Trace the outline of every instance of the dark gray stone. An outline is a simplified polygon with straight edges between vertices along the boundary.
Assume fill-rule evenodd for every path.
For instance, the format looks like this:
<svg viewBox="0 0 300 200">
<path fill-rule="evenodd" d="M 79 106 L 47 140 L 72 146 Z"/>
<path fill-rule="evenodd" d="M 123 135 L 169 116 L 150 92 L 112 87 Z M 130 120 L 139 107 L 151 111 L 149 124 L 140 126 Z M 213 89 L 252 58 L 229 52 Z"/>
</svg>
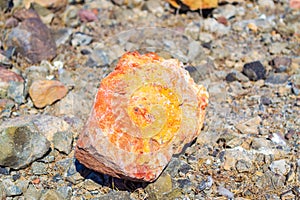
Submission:
<svg viewBox="0 0 300 200">
<path fill-rule="evenodd" d="M 245 64 L 243 68 L 243 72 L 250 80 L 255 81 L 262 79 L 265 79 L 266 75 L 266 70 L 265 68 L 260 61 L 253 61 L 255 62 L 247 63 Z"/>
</svg>

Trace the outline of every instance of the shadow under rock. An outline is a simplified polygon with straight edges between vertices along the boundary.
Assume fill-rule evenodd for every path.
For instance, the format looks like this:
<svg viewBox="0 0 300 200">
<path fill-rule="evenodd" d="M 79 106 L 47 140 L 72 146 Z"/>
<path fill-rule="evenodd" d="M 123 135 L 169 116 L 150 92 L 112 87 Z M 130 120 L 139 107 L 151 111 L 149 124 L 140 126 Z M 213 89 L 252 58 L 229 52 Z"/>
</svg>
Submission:
<svg viewBox="0 0 300 200">
<path fill-rule="evenodd" d="M 80 175 L 84 177 L 85 179 L 89 179 L 103 186 L 105 186 L 110 187 L 110 188 L 115 190 L 132 192 L 138 189 L 139 188 L 144 188 L 150 183 L 144 182 L 138 182 L 117 178 L 113 177 L 109 175 L 103 174 L 92 170 L 86 167 L 82 164 L 76 159 L 75 162 L 76 171 L 80 173 Z"/>
</svg>

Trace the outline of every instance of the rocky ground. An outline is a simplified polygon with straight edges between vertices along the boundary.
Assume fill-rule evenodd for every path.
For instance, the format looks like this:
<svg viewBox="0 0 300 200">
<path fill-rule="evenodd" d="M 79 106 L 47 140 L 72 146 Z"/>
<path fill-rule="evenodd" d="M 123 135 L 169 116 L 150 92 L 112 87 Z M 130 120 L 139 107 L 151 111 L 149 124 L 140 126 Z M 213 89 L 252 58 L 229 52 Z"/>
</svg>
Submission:
<svg viewBox="0 0 300 200">
<path fill-rule="evenodd" d="M 0 1 L 0 33 L 0 123 L 0 198 L 7 199 L 186 199 L 300 199 L 300 20 L 300 9 L 290 8 L 287 0 L 224 1 L 215 9 L 208 11 L 180 11 L 172 7 L 166 1 L 154 0 L 143 1 L 137 0 L 88 0 L 50 1 L 50 5 L 32 4 L 36 12 L 21 10 L 29 1 L 17 0 L 13 7 L 5 1 Z M 126 51 L 133 50 L 143 52 L 154 51 L 166 58 L 173 57 L 180 59 L 196 82 L 206 86 L 210 94 L 210 100 L 203 130 L 197 140 L 182 154 L 174 158 L 155 183 L 137 183 L 118 179 L 94 172 L 86 168 L 74 159 L 74 149 L 78 135 L 87 119 L 100 81 L 113 69 L 118 57 Z"/>
</svg>

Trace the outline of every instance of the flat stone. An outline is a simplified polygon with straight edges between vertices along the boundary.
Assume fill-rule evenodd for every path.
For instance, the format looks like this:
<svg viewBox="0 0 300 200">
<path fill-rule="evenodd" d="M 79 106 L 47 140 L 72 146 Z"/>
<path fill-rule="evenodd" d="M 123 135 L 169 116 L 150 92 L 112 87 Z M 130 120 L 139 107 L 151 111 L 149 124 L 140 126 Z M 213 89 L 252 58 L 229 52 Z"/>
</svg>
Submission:
<svg viewBox="0 0 300 200">
<path fill-rule="evenodd" d="M 30 118 L 24 119 L 18 118 L 16 119 L 10 120 L 3 123 L 0 127 L 0 134 L 1 132 L 0 141 L 0 165 L 10 167 L 14 169 L 22 168 L 28 165 L 35 160 L 42 157 L 45 153 L 49 150 L 50 144 L 46 137 L 41 134 L 34 123 L 32 122 Z"/>
<path fill-rule="evenodd" d="M 24 198 L 30 200 L 39 200 L 42 194 L 42 191 L 37 189 L 34 185 L 30 184 L 28 187 L 28 188 L 24 194 Z"/>
<path fill-rule="evenodd" d="M 288 74 L 280 73 L 278 74 L 271 74 L 266 78 L 265 83 L 268 84 L 283 84 L 287 82 L 289 78 L 289 75 Z"/>
<path fill-rule="evenodd" d="M 33 162 L 31 166 L 32 170 L 32 173 L 35 175 L 42 175 L 47 174 L 47 165 L 45 163 L 39 162 L 34 162 L 34 164 Z"/>
<path fill-rule="evenodd" d="M 266 70 L 264 66 L 262 65 L 260 61 L 254 61 L 256 62 L 246 63 L 243 68 L 243 72 L 250 80 L 255 81 L 262 79 L 265 79 L 266 74 Z"/>
<path fill-rule="evenodd" d="M 271 171 L 277 174 L 286 175 L 290 170 L 290 166 L 287 162 L 287 161 L 283 159 L 281 160 L 276 160 L 271 163 L 270 167 Z"/>
<path fill-rule="evenodd" d="M 258 128 L 262 120 L 259 116 L 257 116 L 253 118 L 241 123 L 237 124 L 235 127 L 244 134 L 258 134 L 259 132 Z"/>
<path fill-rule="evenodd" d="M 42 195 L 40 199 L 41 200 L 62 200 L 63 198 L 57 191 L 53 190 L 47 190 L 47 192 L 43 194 Z"/>
<path fill-rule="evenodd" d="M 69 154 L 71 152 L 73 140 L 73 133 L 71 132 L 56 132 L 53 137 L 53 140 L 54 148 L 61 152 L 66 153 L 64 154 Z"/>
<path fill-rule="evenodd" d="M 60 193 L 58 194 L 64 198 L 62 199 L 71 199 L 72 193 L 72 187 L 68 186 L 61 186 L 57 188 L 57 193 Z"/>
<path fill-rule="evenodd" d="M 237 171 L 241 173 L 242 172 L 247 172 L 252 171 L 253 166 L 251 162 L 243 160 L 239 160 L 238 162 L 237 160 L 236 166 L 235 166 L 237 170 Z"/>
<path fill-rule="evenodd" d="M 67 87 L 60 82 L 59 81 L 51 80 L 38 80 L 34 82 L 33 82 L 29 90 L 29 94 L 34 104 L 37 108 L 42 108 L 48 105 L 50 105 L 56 101 L 63 98 L 67 93 L 68 91 Z"/>
<path fill-rule="evenodd" d="M 4 179 L 2 182 L 2 184 L 4 187 L 6 194 L 7 197 L 11 197 L 20 195 L 22 194 L 22 190 L 9 179 Z"/>
<path fill-rule="evenodd" d="M 84 130 L 80 135 L 76 145 L 75 156 L 79 162 L 96 171 L 116 177 L 134 180 L 147 181 L 153 181 L 159 176 L 170 160 L 173 154 L 178 154 L 182 151 L 183 147 L 197 137 L 203 124 L 204 112 L 208 102 L 208 94 L 203 86 L 194 84 L 194 82 L 185 70 L 181 68 L 178 61 L 174 59 L 170 60 L 165 60 L 154 53 L 142 55 L 136 52 L 131 52 L 123 55 L 118 64 L 115 71 L 103 79 L 97 95 L 93 109 Z M 194 108 L 189 105 L 199 105 Z M 173 92 L 171 88 L 177 88 Z M 172 126 L 166 125 L 172 122 Z"/>
<path fill-rule="evenodd" d="M 220 36 L 222 36 L 228 34 L 230 29 L 223 24 L 219 23 L 216 19 L 212 18 L 208 18 L 204 20 L 203 25 L 203 29 L 211 33 L 215 33 Z"/>
<path fill-rule="evenodd" d="M 172 191 L 173 187 L 172 184 L 172 180 L 170 175 L 166 173 L 164 173 L 152 184 L 150 184 L 144 189 L 149 193 L 150 199 L 162 199 L 164 196 L 165 195 Z"/>
<path fill-rule="evenodd" d="M 31 66 L 27 68 L 26 68 L 24 73 L 27 81 L 27 86 L 29 89 L 31 85 L 34 81 L 41 80 L 45 80 L 46 78 L 49 74 L 49 69 L 45 66 Z"/>
<path fill-rule="evenodd" d="M 129 200 L 131 199 L 130 196 L 129 192 L 125 191 L 118 191 L 116 192 L 112 192 L 108 194 L 104 195 L 101 195 L 99 198 L 99 199 L 104 200 Z"/>
<path fill-rule="evenodd" d="M 71 41 L 72 46 L 85 46 L 89 45 L 92 41 L 92 37 L 80 32 L 78 32 L 73 35 L 73 39 Z"/>
<path fill-rule="evenodd" d="M 232 192 L 225 188 L 221 186 L 219 186 L 217 190 L 218 190 L 218 193 L 222 196 L 224 196 L 229 199 L 233 199 L 234 198 L 234 194 Z"/>
<path fill-rule="evenodd" d="M 54 37 L 57 48 L 58 47 L 64 44 L 68 44 L 66 43 L 70 40 L 72 33 L 72 29 L 70 28 L 63 28 L 61 29 L 60 29 L 54 32 Z"/>
</svg>

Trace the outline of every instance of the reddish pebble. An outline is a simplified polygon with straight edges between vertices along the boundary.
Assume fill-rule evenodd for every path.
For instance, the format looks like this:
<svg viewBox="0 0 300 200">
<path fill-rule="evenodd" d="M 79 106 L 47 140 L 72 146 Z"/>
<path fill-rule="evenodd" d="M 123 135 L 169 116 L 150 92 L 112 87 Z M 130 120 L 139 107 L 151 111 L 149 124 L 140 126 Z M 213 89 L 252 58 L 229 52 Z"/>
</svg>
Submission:
<svg viewBox="0 0 300 200">
<path fill-rule="evenodd" d="M 34 183 L 35 185 L 40 183 L 40 179 L 38 178 L 35 179 L 31 181 L 33 185 Z"/>
<path fill-rule="evenodd" d="M 7 83 L 11 81 L 18 82 L 24 82 L 23 78 L 19 75 L 14 72 L 11 71 L 3 68 L 1 66 L 0 69 L 0 82 L 5 82 Z"/>
<path fill-rule="evenodd" d="M 217 21 L 222 24 L 226 26 L 228 25 L 228 20 L 223 16 L 221 16 L 217 18 Z"/>
<path fill-rule="evenodd" d="M 78 14 L 81 21 L 84 22 L 89 22 L 96 21 L 98 19 L 96 14 L 95 13 L 94 9 L 93 11 L 87 10 L 79 10 Z"/>
<path fill-rule="evenodd" d="M 300 9 L 300 0 L 290 0 L 290 7 L 296 9 Z"/>
</svg>

